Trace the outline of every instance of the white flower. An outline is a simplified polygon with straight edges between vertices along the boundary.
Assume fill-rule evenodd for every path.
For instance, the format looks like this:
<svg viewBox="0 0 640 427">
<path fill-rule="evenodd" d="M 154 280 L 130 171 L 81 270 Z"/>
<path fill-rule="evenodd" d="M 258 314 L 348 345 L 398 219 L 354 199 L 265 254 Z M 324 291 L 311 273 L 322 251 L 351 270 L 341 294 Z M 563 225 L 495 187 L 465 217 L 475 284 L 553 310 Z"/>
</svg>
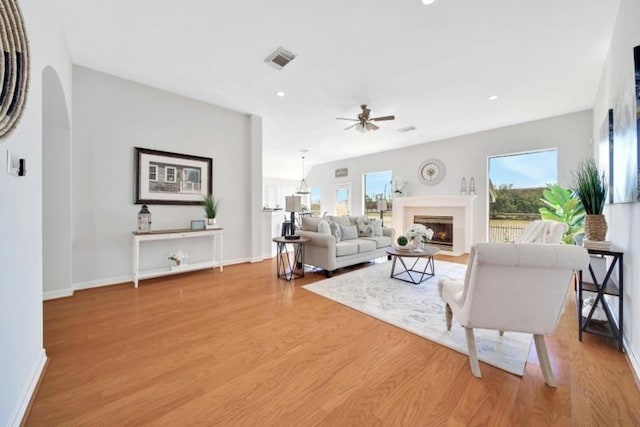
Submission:
<svg viewBox="0 0 640 427">
<path fill-rule="evenodd" d="M 427 228 L 421 224 L 413 224 L 406 232 L 405 234 L 407 238 L 415 243 L 421 243 L 419 242 L 427 243 L 432 239 L 434 232 L 432 229 Z"/>
<path fill-rule="evenodd" d="M 173 261 L 180 262 L 188 258 L 188 254 L 187 253 L 180 250 L 176 251 L 171 251 L 167 253 L 167 257 L 168 259 Z"/>
</svg>

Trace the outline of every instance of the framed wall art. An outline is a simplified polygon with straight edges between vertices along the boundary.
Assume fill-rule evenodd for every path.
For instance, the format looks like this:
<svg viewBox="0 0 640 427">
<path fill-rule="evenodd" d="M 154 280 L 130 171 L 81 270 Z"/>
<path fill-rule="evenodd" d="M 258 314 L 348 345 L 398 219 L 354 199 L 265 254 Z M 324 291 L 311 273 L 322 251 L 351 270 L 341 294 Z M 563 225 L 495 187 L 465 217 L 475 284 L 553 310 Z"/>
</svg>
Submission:
<svg viewBox="0 0 640 427">
<path fill-rule="evenodd" d="M 202 204 L 204 196 L 212 193 L 212 158 L 181 154 L 135 147 L 134 152 L 134 204 L 195 205 Z"/>
</svg>

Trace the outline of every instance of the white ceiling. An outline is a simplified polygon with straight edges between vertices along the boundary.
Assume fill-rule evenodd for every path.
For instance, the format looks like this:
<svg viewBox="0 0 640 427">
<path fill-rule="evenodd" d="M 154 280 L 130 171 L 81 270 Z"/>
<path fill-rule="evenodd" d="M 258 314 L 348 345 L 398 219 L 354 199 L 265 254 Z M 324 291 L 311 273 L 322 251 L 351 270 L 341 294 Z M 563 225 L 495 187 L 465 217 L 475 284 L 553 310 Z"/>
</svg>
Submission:
<svg viewBox="0 0 640 427">
<path fill-rule="evenodd" d="M 418 0 L 226 0 L 61 0 L 73 63 L 232 109 L 263 116 L 264 176 L 299 178 L 301 173 L 300 149 L 309 149 L 306 165 L 321 163 L 592 108 L 620 0 L 578 0 L 439 0 L 427 7 Z M 381 130 L 364 134 L 342 130 L 351 123 L 334 120 L 337 116 L 356 117 L 361 103 L 368 103 L 374 116 L 396 114 L 395 122 L 380 122 Z M 280 72 L 262 61 L 280 45 L 299 56 Z M 396 129 L 413 124 L 418 130 L 401 135 Z M 282 99 L 274 94 L 280 89 L 287 93 Z M 499 95 L 497 101 L 488 101 L 490 95 Z"/>
</svg>

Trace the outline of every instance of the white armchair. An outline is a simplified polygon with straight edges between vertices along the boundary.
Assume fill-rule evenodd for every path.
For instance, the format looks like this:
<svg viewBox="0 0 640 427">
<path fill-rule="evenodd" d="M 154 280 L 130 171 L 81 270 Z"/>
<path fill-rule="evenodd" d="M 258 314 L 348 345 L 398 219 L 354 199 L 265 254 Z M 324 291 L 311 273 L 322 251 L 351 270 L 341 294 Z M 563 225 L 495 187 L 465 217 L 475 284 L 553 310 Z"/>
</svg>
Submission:
<svg viewBox="0 0 640 427">
<path fill-rule="evenodd" d="M 447 330 L 451 329 L 452 316 L 465 328 L 471 369 L 475 377 L 481 377 L 473 329 L 477 328 L 504 331 L 520 332 L 533 334 L 540 364 L 546 383 L 550 386 L 555 386 L 555 381 L 547 353 L 544 336 L 552 333 L 557 325 L 566 299 L 573 273 L 588 266 L 589 259 L 585 248 L 569 245 L 529 244 L 514 243 L 480 243 L 472 246 L 469 262 L 464 281 L 447 279 L 442 279 L 439 284 L 440 295 L 445 303 Z"/>
<path fill-rule="evenodd" d="M 527 225 L 520 235 L 516 240 L 516 243 L 530 243 L 553 244 L 561 243 L 564 234 L 568 229 L 568 224 L 547 220 L 536 220 Z"/>
</svg>

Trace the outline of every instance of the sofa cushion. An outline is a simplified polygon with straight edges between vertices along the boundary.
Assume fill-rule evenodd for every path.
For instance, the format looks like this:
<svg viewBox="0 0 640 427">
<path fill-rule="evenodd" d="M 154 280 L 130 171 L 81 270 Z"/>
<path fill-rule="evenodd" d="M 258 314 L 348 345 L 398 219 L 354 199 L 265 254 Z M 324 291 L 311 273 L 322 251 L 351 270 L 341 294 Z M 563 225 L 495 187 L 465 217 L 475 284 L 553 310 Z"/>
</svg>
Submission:
<svg viewBox="0 0 640 427">
<path fill-rule="evenodd" d="M 356 240 L 358 247 L 358 253 L 370 252 L 376 250 L 376 242 L 368 239 L 358 239 Z"/>
<path fill-rule="evenodd" d="M 336 244 L 336 255 L 337 257 L 355 254 L 358 253 L 358 242 L 355 240 L 351 240 L 349 241 L 342 241 Z"/>
<path fill-rule="evenodd" d="M 347 227 L 353 225 L 350 221 L 348 216 L 335 216 L 331 218 L 333 219 L 333 221 L 340 225 L 342 227 Z"/>
<path fill-rule="evenodd" d="M 340 229 L 342 232 L 342 240 L 353 240 L 358 238 L 358 229 L 355 225 L 351 225 L 347 227 L 340 225 Z"/>
<path fill-rule="evenodd" d="M 322 219 L 318 222 L 317 229 L 318 233 L 326 234 L 331 234 L 331 229 L 329 224 L 326 220 Z"/>
<path fill-rule="evenodd" d="M 383 236 L 383 230 L 382 221 L 379 219 L 374 219 L 370 221 L 373 229 L 373 236 Z"/>
<path fill-rule="evenodd" d="M 341 227 L 335 222 L 331 222 L 330 225 L 331 235 L 335 237 L 336 243 L 338 243 L 342 241 L 342 236 Z"/>
<path fill-rule="evenodd" d="M 373 226 L 369 217 L 365 216 L 361 216 L 356 218 L 356 224 L 358 231 L 358 237 L 364 237 L 373 236 L 374 234 Z"/>
<path fill-rule="evenodd" d="M 307 231 L 312 231 L 317 232 L 318 230 L 318 223 L 323 219 L 321 218 L 315 218 L 306 216 L 302 216 L 301 221 L 302 219 L 302 230 Z"/>
<path fill-rule="evenodd" d="M 371 237 L 364 237 L 360 239 L 365 240 L 369 240 L 375 242 L 376 248 L 378 248 L 387 247 L 392 245 L 392 241 L 390 237 L 386 236 L 373 236 Z"/>
</svg>

